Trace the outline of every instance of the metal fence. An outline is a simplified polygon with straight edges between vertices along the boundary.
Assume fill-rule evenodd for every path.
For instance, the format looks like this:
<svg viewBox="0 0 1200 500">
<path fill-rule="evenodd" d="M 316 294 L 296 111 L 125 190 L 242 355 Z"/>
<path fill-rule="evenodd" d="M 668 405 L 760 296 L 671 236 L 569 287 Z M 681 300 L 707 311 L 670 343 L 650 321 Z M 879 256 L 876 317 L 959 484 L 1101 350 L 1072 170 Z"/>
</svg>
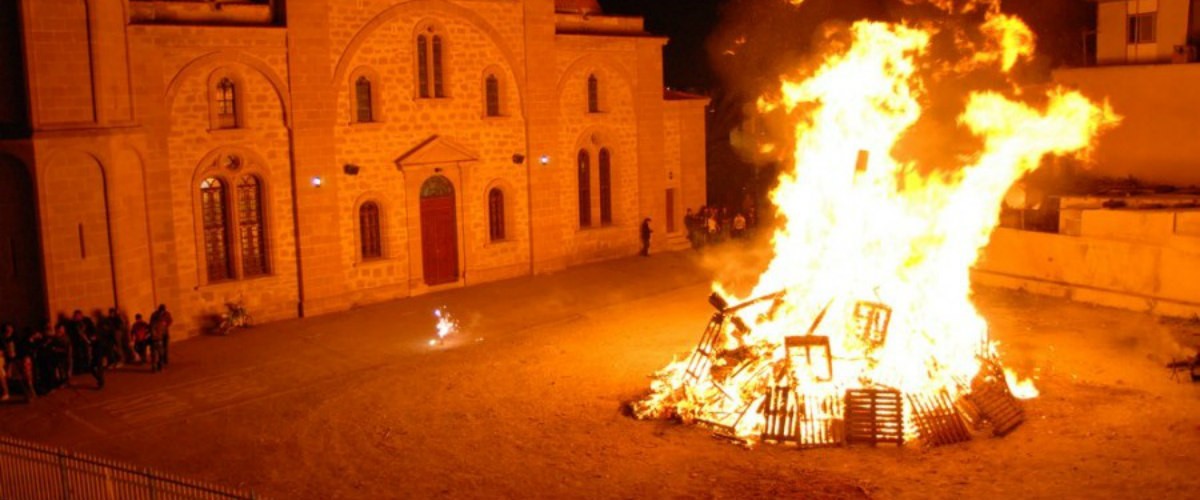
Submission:
<svg viewBox="0 0 1200 500">
<path fill-rule="evenodd" d="M 221 500 L 240 499 L 251 500 L 257 498 L 253 492 L 244 492 L 130 466 L 113 461 L 0 436 L 0 500 L 62 500 L 67 499 L 90 500 L 184 500 Z"/>
</svg>

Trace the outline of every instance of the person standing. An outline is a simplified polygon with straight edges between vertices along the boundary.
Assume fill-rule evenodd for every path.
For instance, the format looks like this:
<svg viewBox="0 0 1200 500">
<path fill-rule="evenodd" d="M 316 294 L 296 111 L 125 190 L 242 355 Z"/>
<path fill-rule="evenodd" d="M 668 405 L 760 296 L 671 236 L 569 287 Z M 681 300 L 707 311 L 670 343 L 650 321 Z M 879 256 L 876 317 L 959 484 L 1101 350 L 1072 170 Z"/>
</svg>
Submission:
<svg viewBox="0 0 1200 500">
<path fill-rule="evenodd" d="M 107 320 L 114 336 L 114 342 L 113 357 L 117 362 L 118 367 L 124 363 L 131 363 L 133 358 L 129 334 L 129 327 L 127 319 L 124 315 L 119 313 L 116 308 L 109 308 Z"/>
<path fill-rule="evenodd" d="M 174 320 L 164 304 L 160 304 L 151 317 L 150 323 L 152 336 L 156 338 L 160 346 L 159 350 L 158 369 L 160 370 L 168 364 L 169 360 L 169 345 L 170 339 L 169 328 Z"/>
<path fill-rule="evenodd" d="M 652 219 L 648 217 L 643 220 L 640 230 L 640 233 L 642 245 L 640 255 L 644 257 L 649 257 L 649 251 L 652 231 L 650 224 Z"/>
<path fill-rule="evenodd" d="M 109 357 L 113 349 L 111 336 L 104 334 L 97 334 L 94 338 L 91 353 L 92 357 L 91 362 L 91 372 L 97 383 L 97 389 L 103 389 L 105 385 L 105 373 L 108 367 Z"/>
<path fill-rule="evenodd" d="M 144 321 L 140 313 L 135 315 L 135 320 L 131 328 L 130 334 L 133 345 L 134 354 L 139 363 L 145 362 L 150 359 L 148 349 L 150 342 L 150 325 Z"/>
<path fill-rule="evenodd" d="M 732 237 L 736 239 L 741 239 L 744 235 L 747 223 L 745 216 L 739 212 L 734 218 L 732 224 Z"/>
</svg>

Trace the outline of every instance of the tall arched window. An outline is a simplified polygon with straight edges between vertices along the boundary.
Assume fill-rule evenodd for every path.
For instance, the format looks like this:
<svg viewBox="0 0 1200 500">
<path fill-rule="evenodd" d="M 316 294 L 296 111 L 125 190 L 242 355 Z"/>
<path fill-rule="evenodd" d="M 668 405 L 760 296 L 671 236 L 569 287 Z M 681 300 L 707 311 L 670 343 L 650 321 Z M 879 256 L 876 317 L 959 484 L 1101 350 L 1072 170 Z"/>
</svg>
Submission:
<svg viewBox="0 0 1200 500">
<path fill-rule="evenodd" d="M 499 79 L 493 74 L 488 74 L 485 80 L 485 100 L 486 116 L 495 117 L 501 115 L 500 96 L 500 88 Z"/>
<path fill-rule="evenodd" d="M 239 124 L 237 100 L 237 89 L 233 80 L 227 77 L 220 79 L 217 84 L 216 93 L 217 117 L 217 127 L 223 129 L 237 128 Z"/>
<path fill-rule="evenodd" d="M 362 260 L 367 260 L 380 258 L 383 257 L 381 236 L 380 217 L 380 212 L 378 204 L 373 201 L 369 201 L 362 204 L 359 209 L 359 219 L 361 250 Z"/>
<path fill-rule="evenodd" d="M 237 187 L 238 197 L 238 214 L 239 242 L 241 246 L 243 277 L 253 277 L 267 274 L 269 270 L 267 257 L 262 198 L 262 187 L 258 177 L 251 175 L 244 175 L 240 180 Z"/>
<path fill-rule="evenodd" d="M 587 90 L 588 102 L 588 111 L 591 113 L 600 113 L 599 96 L 599 82 L 597 78 L 593 73 L 588 78 L 588 86 Z"/>
<path fill-rule="evenodd" d="M 431 26 L 417 36 L 418 96 L 422 98 L 434 97 L 438 98 L 445 97 L 444 70 L 444 38 Z"/>
<path fill-rule="evenodd" d="M 443 58 L 443 45 L 442 37 L 435 34 L 432 38 L 432 59 L 433 93 L 436 98 L 444 97 Z"/>
<path fill-rule="evenodd" d="M 418 93 L 419 97 L 424 98 L 430 97 L 429 74 L 428 38 L 423 34 L 417 36 L 417 56 L 418 78 Z"/>
<path fill-rule="evenodd" d="M 599 183 L 600 213 L 601 225 L 610 225 L 612 221 L 611 180 L 611 156 L 608 149 L 605 148 L 600 150 L 598 154 L 599 168 Z"/>
<path fill-rule="evenodd" d="M 502 191 L 498 188 L 492 188 L 488 194 L 489 220 L 489 227 L 490 241 L 503 241 L 506 237 L 504 206 L 504 196 Z"/>
<path fill-rule="evenodd" d="M 355 92 L 355 114 L 356 122 L 365 123 L 374 121 L 373 110 L 372 81 L 365 75 L 359 77 L 355 82 L 354 88 Z"/>
<path fill-rule="evenodd" d="M 578 155 L 578 203 L 579 221 L 580 227 L 591 227 L 590 173 L 590 156 L 587 150 L 581 150 Z"/>
<path fill-rule="evenodd" d="M 204 237 L 204 250 L 208 281 L 212 282 L 227 280 L 233 277 L 229 248 L 229 223 L 226 211 L 226 191 L 224 182 L 219 179 L 210 177 L 203 180 L 200 186 L 202 221 Z"/>
</svg>

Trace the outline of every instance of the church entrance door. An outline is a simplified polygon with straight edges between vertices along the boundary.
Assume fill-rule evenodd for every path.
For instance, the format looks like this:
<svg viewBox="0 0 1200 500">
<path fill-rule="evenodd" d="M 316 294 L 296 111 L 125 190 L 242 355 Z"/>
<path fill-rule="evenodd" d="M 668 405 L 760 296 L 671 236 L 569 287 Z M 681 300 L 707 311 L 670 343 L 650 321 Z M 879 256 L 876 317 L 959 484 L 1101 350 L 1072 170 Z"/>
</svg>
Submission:
<svg viewBox="0 0 1200 500">
<path fill-rule="evenodd" d="M 458 281 L 458 250 L 455 193 L 453 185 L 445 176 L 436 175 L 431 177 L 422 185 L 420 207 L 424 279 L 426 284 L 432 286 Z"/>
</svg>

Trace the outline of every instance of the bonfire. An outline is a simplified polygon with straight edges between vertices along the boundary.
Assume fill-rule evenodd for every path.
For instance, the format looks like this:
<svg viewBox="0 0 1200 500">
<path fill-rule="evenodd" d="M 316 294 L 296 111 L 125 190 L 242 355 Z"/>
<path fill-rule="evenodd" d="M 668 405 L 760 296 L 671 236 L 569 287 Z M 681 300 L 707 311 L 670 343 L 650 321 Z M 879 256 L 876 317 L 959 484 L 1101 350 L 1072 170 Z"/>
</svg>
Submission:
<svg viewBox="0 0 1200 500">
<path fill-rule="evenodd" d="M 1119 120 L 1110 108 L 1064 88 L 1030 91 L 1014 82 L 1013 69 L 1034 56 L 1034 35 L 1020 19 L 1002 12 L 999 1 L 932 1 L 960 31 L 965 19 L 978 19 L 966 36 L 956 36 L 956 60 L 941 59 L 930 51 L 931 39 L 946 27 L 935 22 L 910 23 L 856 22 L 815 66 L 783 79 L 777 93 L 759 99 L 760 113 L 784 113 L 795 137 L 762 147 L 766 151 L 788 144 L 790 154 L 771 199 L 781 217 L 772 238 L 774 257 L 747 296 L 737 296 L 717 281 L 710 302 L 717 309 L 695 352 L 656 373 L 648 396 L 632 405 L 638 418 L 674 418 L 706 425 L 721 435 L 747 443 L 770 441 L 812 446 L 917 442 L 932 445 L 963 441 L 984 430 L 1000 436 L 1012 431 L 1024 418 L 1018 398 L 1036 397 L 1037 388 L 1003 368 L 998 343 L 988 338 L 988 324 L 970 301 L 970 270 L 998 223 L 1002 201 L 1012 186 L 1052 156 L 1085 157 L 1099 134 Z M 954 157 L 957 164 L 931 166 L 896 157 L 897 145 L 922 117 L 940 99 L 957 99 L 959 130 L 973 136 L 977 151 Z M 937 81 L 981 71 L 992 71 L 1002 83 L 960 95 L 937 95 L 928 91 Z"/>
</svg>

